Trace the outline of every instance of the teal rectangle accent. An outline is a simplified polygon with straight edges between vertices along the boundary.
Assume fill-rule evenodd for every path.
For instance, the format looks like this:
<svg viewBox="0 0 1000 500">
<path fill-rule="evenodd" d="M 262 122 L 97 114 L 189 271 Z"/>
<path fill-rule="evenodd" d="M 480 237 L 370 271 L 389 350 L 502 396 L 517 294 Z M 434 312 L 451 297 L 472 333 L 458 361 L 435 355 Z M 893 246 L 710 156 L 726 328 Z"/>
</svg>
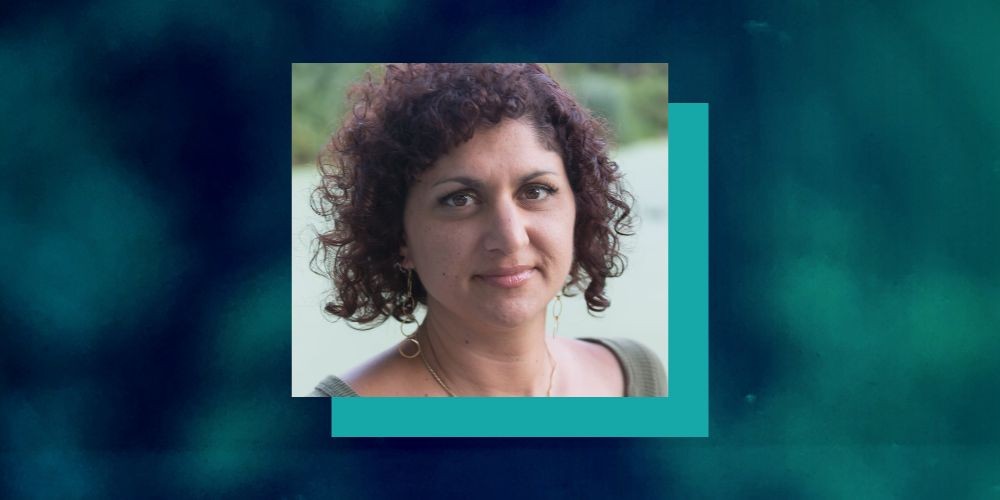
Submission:
<svg viewBox="0 0 1000 500">
<path fill-rule="evenodd" d="M 692 104 L 670 104 L 668 115 L 672 125 L 669 140 L 670 155 L 668 204 L 669 230 L 668 248 L 669 256 L 669 345 L 668 354 L 669 376 L 669 397 L 683 401 L 683 414 L 670 416 L 672 424 L 684 429 L 688 436 L 708 436 L 708 265 L 709 249 L 708 226 L 708 190 L 709 140 L 708 103 Z"/>
<path fill-rule="evenodd" d="M 702 103 L 669 104 L 668 112 L 670 123 L 668 212 L 669 333 L 668 367 L 669 396 L 654 398 L 498 398 L 476 397 L 444 398 L 331 398 L 331 432 L 333 437 L 708 437 L 708 104 Z"/>
</svg>

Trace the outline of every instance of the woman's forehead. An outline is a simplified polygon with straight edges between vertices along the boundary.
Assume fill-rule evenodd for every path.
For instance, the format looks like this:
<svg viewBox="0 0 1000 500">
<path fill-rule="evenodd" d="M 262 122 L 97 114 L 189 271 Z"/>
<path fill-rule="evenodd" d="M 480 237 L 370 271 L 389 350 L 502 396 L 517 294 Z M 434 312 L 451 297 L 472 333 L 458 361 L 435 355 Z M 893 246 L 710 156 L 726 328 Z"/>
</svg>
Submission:
<svg viewBox="0 0 1000 500">
<path fill-rule="evenodd" d="M 469 180 L 481 182 L 491 177 L 509 178 L 518 180 L 527 177 L 536 177 L 543 174 L 551 174 L 558 175 L 564 172 L 561 156 L 545 147 L 539 140 L 533 128 L 523 122 L 514 120 L 506 120 L 497 126 L 479 130 L 471 139 L 459 145 L 434 162 L 420 177 L 432 186 L 452 178 L 465 178 Z"/>
</svg>

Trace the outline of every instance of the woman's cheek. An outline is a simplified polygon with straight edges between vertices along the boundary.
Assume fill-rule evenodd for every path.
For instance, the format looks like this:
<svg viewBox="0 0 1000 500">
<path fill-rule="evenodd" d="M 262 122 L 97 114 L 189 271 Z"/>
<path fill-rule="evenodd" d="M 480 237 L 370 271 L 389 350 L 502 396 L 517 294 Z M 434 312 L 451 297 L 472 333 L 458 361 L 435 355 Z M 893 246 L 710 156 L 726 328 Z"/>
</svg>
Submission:
<svg viewBox="0 0 1000 500">
<path fill-rule="evenodd" d="M 455 240 L 455 235 L 444 232 L 437 232 L 427 231 L 426 235 L 429 245 L 426 251 L 433 261 L 433 268 L 431 272 L 435 273 L 434 280 L 445 282 L 454 279 L 457 273 L 456 269 L 461 265 L 461 254 L 459 250 L 460 242 Z"/>
</svg>

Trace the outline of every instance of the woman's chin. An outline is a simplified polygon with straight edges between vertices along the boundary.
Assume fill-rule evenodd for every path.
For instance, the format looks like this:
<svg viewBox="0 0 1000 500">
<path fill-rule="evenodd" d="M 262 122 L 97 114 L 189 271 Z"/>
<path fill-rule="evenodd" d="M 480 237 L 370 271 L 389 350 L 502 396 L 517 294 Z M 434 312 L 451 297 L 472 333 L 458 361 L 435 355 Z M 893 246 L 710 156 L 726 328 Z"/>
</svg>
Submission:
<svg viewBox="0 0 1000 500">
<path fill-rule="evenodd" d="M 545 292 L 502 296 L 495 294 L 484 296 L 473 293 L 448 297 L 452 300 L 436 300 L 432 298 L 428 300 L 428 314 L 435 315 L 442 313 L 442 317 L 450 316 L 469 325 L 479 325 L 483 328 L 503 330 L 513 330 L 543 322 L 547 310 L 548 302 L 545 298 Z"/>
<path fill-rule="evenodd" d="M 545 304 L 526 303 L 519 301 L 511 301 L 484 305 L 477 308 L 478 319 L 495 327 L 507 329 L 513 329 L 525 326 L 538 320 L 540 316 L 544 317 L 545 310 Z"/>
</svg>

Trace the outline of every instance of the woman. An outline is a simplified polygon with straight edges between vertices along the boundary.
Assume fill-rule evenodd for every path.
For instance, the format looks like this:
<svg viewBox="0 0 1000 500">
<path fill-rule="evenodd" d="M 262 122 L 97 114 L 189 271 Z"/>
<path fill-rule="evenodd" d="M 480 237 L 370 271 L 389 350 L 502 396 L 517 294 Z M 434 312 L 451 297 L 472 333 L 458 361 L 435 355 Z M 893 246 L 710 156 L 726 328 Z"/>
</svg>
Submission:
<svg viewBox="0 0 1000 500">
<path fill-rule="evenodd" d="M 379 324 L 391 316 L 402 323 L 415 323 L 414 311 L 420 304 L 427 308 L 424 320 L 402 342 L 340 378 L 331 376 L 320 383 L 313 396 L 652 396 L 665 394 L 665 372 L 654 352 L 628 340 L 576 339 L 546 335 L 546 305 L 561 293 L 583 292 L 589 311 L 603 311 L 611 304 L 604 292 L 606 278 L 620 275 L 624 267 L 618 240 L 631 229 L 630 209 L 616 164 L 608 159 L 607 128 L 535 64 L 389 64 L 381 81 L 368 80 L 351 90 L 355 105 L 341 129 L 331 140 L 319 165 L 323 180 L 314 197 L 314 209 L 336 223 L 319 237 L 315 261 L 336 285 L 326 312 L 362 325 Z"/>
</svg>

